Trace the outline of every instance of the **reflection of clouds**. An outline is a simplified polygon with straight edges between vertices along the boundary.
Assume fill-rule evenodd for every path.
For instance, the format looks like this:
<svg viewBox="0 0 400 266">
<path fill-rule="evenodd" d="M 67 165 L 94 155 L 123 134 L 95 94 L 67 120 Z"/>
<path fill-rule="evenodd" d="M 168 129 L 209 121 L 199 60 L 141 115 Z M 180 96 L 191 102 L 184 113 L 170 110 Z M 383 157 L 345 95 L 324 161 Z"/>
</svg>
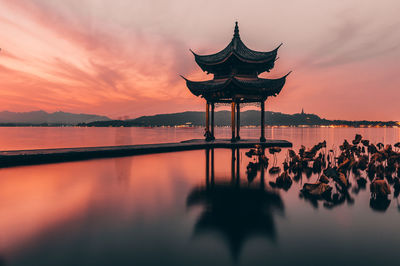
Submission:
<svg viewBox="0 0 400 266">
<path fill-rule="evenodd" d="M 129 185 L 129 181 L 131 176 L 132 166 L 134 160 L 134 156 L 130 156 L 126 157 L 114 158 L 115 162 L 116 176 L 117 180 L 121 182 L 125 185 Z M 131 143 L 132 143 L 132 134 L 131 128 L 115 128 L 115 145 L 127 145 Z"/>
<path fill-rule="evenodd" d="M 132 157 L 122 157 L 114 159 L 115 161 L 116 179 L 120 182 L 125 186 L 125 185 L 129 185 L 130 177 L 131 177 L 132 165 L 134 162 L 134 157 L 130 156 Z"/>
<path fill-rule="evenodd" d="M 0 210 L 2 214 L 0 221 L 0 226 L 2 233 L 2 241 L 0 241 L 0 250 L 10 252 L 20 249 L 33 238 L 57 224 L 61 224 L 72 217 L 84 212 L 87 207 L 87 203 L 90 199 L 95 185 L 90 178 L 82 178 L 89 172 L 97 170 L 89 166 L 84 170 L 74 172 L 73 168 L 80 163 L 66 163 L 57 165 L 46 165 L 16 168 L 3 170 L 2 177 L 0 181 Z"/>
<path fill-rule="evenodd" d="M 53 164 L 2 169 L 2 177 L 0 181 L 0 210 L 1 214 L 0 225 L 1 232 L 0 252 L 6 259 L 39 247 L 39 242 L 48 236 L 51 231 L 57 243 L 59 234 L 65 233 L 66 226 L 71 223 L 76 223 L 79 228 L 90 220 L 100 226 L 105 221 L 112 220 L 110 229 L 115 227 L 115 221 L 125 221 L 136 220 L 147 223 L 168 216 L 173 209 L 182 201 L 181 195 L 188 182 L 193 183 L 201 177 L 194 169 L 199 169 L 199 160 L 193 160 L 193 156 L 197 156 L 198 152 L 189 152 L 175 153 L 95 160 L 69 163 Z"/>
</svg>

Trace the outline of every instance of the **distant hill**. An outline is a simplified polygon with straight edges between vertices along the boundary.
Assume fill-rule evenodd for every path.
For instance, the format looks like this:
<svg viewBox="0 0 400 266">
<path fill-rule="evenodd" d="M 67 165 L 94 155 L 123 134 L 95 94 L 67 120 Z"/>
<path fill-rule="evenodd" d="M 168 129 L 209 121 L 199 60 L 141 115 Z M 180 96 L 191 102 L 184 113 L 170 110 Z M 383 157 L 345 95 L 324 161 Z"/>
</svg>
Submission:
<svg viewBox="0 0 400 266">
<path fill-rule="evenodd" d="M 88 123 L 96 121 L 110 121 L 111 119 L 105 116 L 101 116 L 88 114 L 77 114 L 58 111 L 59 112 L 50 113 L 40 110 L 41 111 L 23 112 L 14 112 L 4 111 L 0 112 L 0 124 L 24 124 L 35 125 L 44 124 L 55 125 L 53 124 L 62 125 L 72 125 L 80 123 Z"/>
<path fill-rule="evenodd" d="M 205 124 L 205 112 L 198 112 L 190 111 L 186 112 L 169 114 L 161 114 L 150 116 L 144 116 L 131 120 L 122 120 L 100 121 L 78 124 L 81 126 L 93 126 L 97 127 L 116 126 L 116 127 L 123 126 L 127 127 L 132 126 L 147 126 L 151 127 L 156 126 L 177 126 L 181 125 L 204 126 Z M 335 120 L 329 120 L 321 118 L 314 114 L 306 114 L 302 113 L 294 114 L 286 114 L 278 112 L 273 112 L 267 111 L 265 117 L 266 125 L 291 126 L 309 125 L 312 126 L 333 125 L 348 126 L 397 126 L 397 123 L 392 121 L 357 121 Z M 241 126 L 258 126 L 260 123 L 260 111 L 252 110 L 241 112 Z M 230 119 L 230 111 L 219 111 L 215 113 L 215 126 L 229 126 L 231 122 Z"/>
</svg>

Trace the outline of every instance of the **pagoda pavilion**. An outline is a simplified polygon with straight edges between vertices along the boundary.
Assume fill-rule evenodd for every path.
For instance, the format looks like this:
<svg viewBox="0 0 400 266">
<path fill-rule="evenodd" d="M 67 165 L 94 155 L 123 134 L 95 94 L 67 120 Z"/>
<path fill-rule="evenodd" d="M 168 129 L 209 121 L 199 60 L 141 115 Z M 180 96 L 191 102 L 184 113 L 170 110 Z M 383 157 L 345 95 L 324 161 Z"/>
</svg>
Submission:
<svg viewBox="0 0 400 266">
<path fill-rule="evenodd" d="M 208 55 L 198 55 L 191 50 L 197 63 L 204 72 L 214 74 L 213 80 L 201 81 L 192 81 L 185 78 L 187 87 L 196 96 L 200 96 L 206 100 L 206 140 L 214 140 L 214 116 L 215 104 L 231 104 L 231 115 L 232 141 L 240 140 L 240 105 L 247 104 L 259 104 L 261 108 L 261 134 L 260 141 L 265 143 L 265 101 L 270 96 L 275 96 L 279 94 L 285 84 L 286 78 L 290 73 L 278 79 L 269 79 L 259 78 L 258 75 L 266 71 L 269 72 L 274 66 L 277 56 L 277 52 L 280 46 L 271 51 L 265 52 L 255 51 L 248 48 L 242 41 L 239 34 L 238 24 L 236 21 L 233 38 L 230 43 L 222 50 L 214 54 Z M 210 106 L 211 108 L 211 122 L 210 119 Z"/>
</svg>

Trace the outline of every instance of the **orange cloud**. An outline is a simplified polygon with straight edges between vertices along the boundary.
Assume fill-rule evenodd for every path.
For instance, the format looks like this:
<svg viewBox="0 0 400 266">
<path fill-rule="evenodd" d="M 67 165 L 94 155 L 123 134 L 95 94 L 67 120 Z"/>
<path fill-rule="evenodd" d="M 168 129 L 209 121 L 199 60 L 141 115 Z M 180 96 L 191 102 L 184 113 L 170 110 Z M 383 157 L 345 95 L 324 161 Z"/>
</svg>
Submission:
<svg viewBox="0 0 400 266">
<path fill-rule="evenodd" d="M 183 74 L 193 79 L 210 79 L 196 65 L 188 49 L 192 48 L 200 52 L 211 53 L 220 49 L 229 41 L 233 20 L 230 15 L 217 15 L 231 24 L 221 27 L 214 21 L 216 14 L 209 12 L 210 20 L 204 20 L 201 6 L 191 7 L 190 3 L 172 2 L 162 12 L 150 3 L 142 6 L 118 0 L 111 6 L 104 2 L 60 2 L 56 4 L 46 0 L 27 1 L 23 0 L 8 1 L 0 0 L 0 37 L 3 41 L 0 56 L 1 76 L 0 83 L 0 102 L 2 109 L 14 111 L 44 110 L 94 113 L 116 117 L 127 115 L 131 117 L 150 114 L 191 110 L 201 110 L 205 107 L 203 101 L 191 95 L 178 75 Z M 379 26 L 365 20 L 374 8 L 366 7 L 363 15 L 349 3 L 350 16 L 345 11 L 335 18 L 330 12 L 337 12 L 341 7 L 315 10 L 308 8 L 303 11 L 319 17 L 321 24 L 311 29 L 308 21 L 295 20 L 299 12 L 285 11 L 294 18 L 274 27 L 263 22 L 259 13 L 249 16 L 244 8 L 233 4 L 229 11 L 240 14 L 244 27 L 242 37 L 249 46 L 259 50 L 273 48 L 275 44 L 284 40 L 285 44 L 280 50 L 280 57 L 273 71 L 262 76 L 274 78 L 290 70 L 294 71 L 281 94 L 266 103 L 269 110 L 293 113 L 299 112 L 303 106 L 307 112 L 313 112 L 329 118 L 400 120 L 398 107 L 394 99 L 399 96 L 398 89 L 399 79 L 395 73 L 398 68 L 399 46 L 394 38 L 398 32 L 398 21 L 391 21 L 389 12 Z M 268 35 L 259 31 L 265 26 L 272 31 Z M 276 14 L 270 14 L 271 19 L 281 20 Z M 278 4 L 277 10 L 283 9 L 283 4 Z M 326 18 L 319 14 L 326 12 Z M 373 110 L 365 106 L 374 106 Z"/>
</svg>

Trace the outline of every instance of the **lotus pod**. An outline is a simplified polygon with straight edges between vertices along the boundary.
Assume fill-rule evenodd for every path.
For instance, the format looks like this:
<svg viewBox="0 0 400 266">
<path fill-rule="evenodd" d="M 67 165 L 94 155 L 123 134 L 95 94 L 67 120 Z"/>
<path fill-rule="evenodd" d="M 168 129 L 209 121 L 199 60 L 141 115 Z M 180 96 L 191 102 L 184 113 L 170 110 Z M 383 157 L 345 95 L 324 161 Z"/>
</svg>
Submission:
<svg viewBox="0 0 400 266">
<path fill-rule="evenodd" d="M 271 167 L 269 171 L 270 174 L 275 174 L 280 172 L 281 171 L 280 167 Z"/>
<path fill-rule="evenodd" d="M 296 157 L 296 152 L 290 149 L 288 150 L 289 154 L 289 157 L 292 158 Z"/>
<path fill-rule="evenodd" d="M 276 184 L 277 186 L 286 190 L 287 190 L 291 187 L 292 183 L 292 180 L 288 173 L 286 171 L 284 172 L 276 178 Z"/>
<path fill-rule="evenodd" d="M 324 194 L 329 193 L 332 189 L 332 187 L 327 184 L 319 182 L 315 183 L 305 183 L 301 191 L 305 194 L 313 197 L 317 197 L 318 198 L 323 197 Z"/>
<path fill-rule="evenodd" d="M 355 138 L 352 142 L 354 145 L 358 145 L 360 142 L 362 138 L 362 136 L 358 134 L 357 135 L 356 133 Z"/>
<path fill-rule="evenodd" d="M 368 147 L 369 145 L 369 140 L 361 140 L 361 142 L 363 145 Z"/>
<path fill-rule="evenodd" d="M 337 183 L 344 189 L 348 187 L 348 182 L 346 176 L 341 172 L 339 172 L 339 174 L 338 178 L 335 179 L 336 183 Z"/>
<path fill-rule="evenodd" d="M 391 194 L 391 190 L 390 187 L 386 181 L 381 179 L 375 179 L 370 185 L 370 190 L 372 195 L 377 198 L 381 198 L 386 197 Z"/>
<path fill-rule="evenodd" d="M 271 147 L 270 149 L 269 147 L 269 152 L 270 154 L 279 153 L 281 150 L 281 148 L 277 147 Z"/>
</svg>

